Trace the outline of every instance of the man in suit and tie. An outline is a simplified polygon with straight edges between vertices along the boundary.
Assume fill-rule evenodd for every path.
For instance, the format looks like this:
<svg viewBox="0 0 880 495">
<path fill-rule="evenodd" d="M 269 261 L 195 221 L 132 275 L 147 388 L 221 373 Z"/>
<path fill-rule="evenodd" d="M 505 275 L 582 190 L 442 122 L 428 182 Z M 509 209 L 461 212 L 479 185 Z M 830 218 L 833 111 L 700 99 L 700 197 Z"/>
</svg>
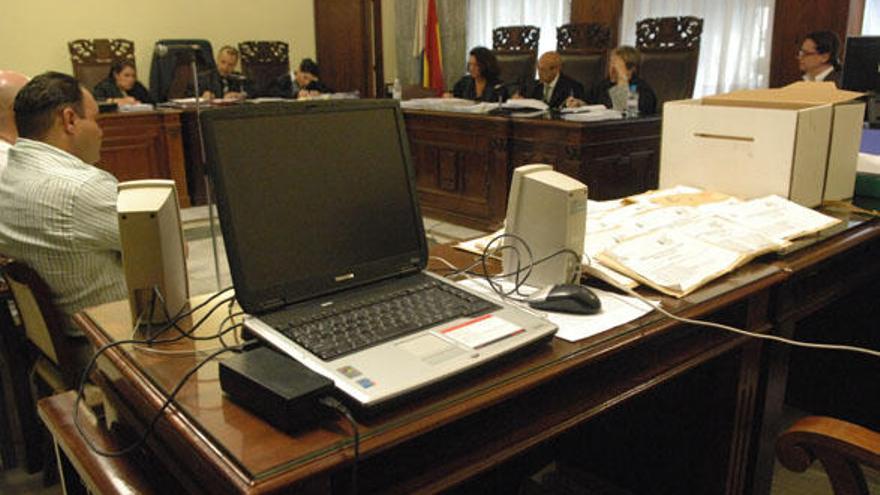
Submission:
<svg viewBox="0 0 880 495">
<path fill-rule="evenodd" d="M 562 61 L 560 55 L 554 51 L 544 53 L 539 59 L 537 66 L 539 79 L 524 89 L 522 96 L 543 101 L 552 109 L 557 109 L 565 106 L 566 101 L 571 97 L 578 99 L 583 99 L 584 89 L 580 83 L 562 73 Z"/>
</svg>

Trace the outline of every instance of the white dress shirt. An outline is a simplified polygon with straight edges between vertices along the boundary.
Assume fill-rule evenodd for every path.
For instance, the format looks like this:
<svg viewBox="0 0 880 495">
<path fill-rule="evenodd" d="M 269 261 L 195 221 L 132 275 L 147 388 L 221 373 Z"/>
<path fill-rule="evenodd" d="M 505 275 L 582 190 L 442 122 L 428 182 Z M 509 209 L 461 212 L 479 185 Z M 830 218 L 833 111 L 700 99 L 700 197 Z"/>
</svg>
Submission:
<svg viewBox="0 0 880 495">
<path fill-rule="evenodd" d="M 97 168 L 62 150 L 42 142 L 19 138 L 9 152 L 7 167 L 0 177 L 0 253 L 21 260 L 38 272 L 48 285 L 60 310 L 69 316 L 92 305 L 127 298 L 127 291 L 122 270 L 118 223 L 116 209 L 117 181 L 111 174 Z M 77 334 L 71 325 L 71 334 Z"/>
<path fill-rule="evenodd" d="M 834 68 L 833 66 L 829 66 L 827 69 L 820 73 L 815 76 L 811 76 L 807 74 L 803 74 L 803 80 L 807 81 L 811 81 L 820 82 L 826 80 L 824 79 L 833 72 Z"/>
</svg>

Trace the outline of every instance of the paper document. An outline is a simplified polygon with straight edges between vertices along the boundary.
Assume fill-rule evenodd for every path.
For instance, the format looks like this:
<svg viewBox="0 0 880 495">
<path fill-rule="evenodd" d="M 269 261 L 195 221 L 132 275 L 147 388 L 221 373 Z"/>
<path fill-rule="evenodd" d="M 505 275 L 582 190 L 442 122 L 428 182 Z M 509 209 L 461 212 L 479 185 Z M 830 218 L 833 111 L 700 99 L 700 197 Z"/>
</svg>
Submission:
<svg viewBox="0 0 880 495">
<path fill-rule="evenodd" d="M 123 112 L 144 112 L 151 111 L 155 108 L 152 104 L 144 103 L 138 103 L 134 104 L 124 104 L 118 106 L 118 111 Z"/>
<path fill-rule="evenodd" d="M 536 110 L 546 110 L 549 108 L 547 104 L 541 100 L 529 98 L 512 98 L 501 104 L 502 108 L 530 108 Z"/>
<path fill-rule="evenodd" d="M 652 311 L 652 307 L 635 298 L 614 293 L 595 288 L 590 288 L 600 300 L 602 308 L 599 313 L 591 315 L 578 315 L 554 312 L 545 312 L 526 307 L 529 312 L 536 313 L 558 326 L 556 337 L 571 342 L 575 342 L 632 321 Z M 498 297 L 488 285 L 484 279 L 473 278 L 459 283 L 464 286 L 488 295 Z M 525 286 L 521 288 L 523 294 L 529 294 L 537 289 Z M 508 291 L 514 286 L 508 282 L 502 282 L 502 288 Z"/>
<path fill-rule="evenodd" d="M 574 113 L 597 112 L 602 112 L 608 110 L 608 108 L 601 104 L 597 104 L 593 105 L 585 105 L 577 107 L 566 107 L 561 110 L 561 113 Z"/>
<path fill-rule="evenodd" d="M 706 282 L 732 270 L 747 259 L 742 253 L 708 243 L 673 230 L 665 230 L 661 229 L 623 242 L 599 255 L 601 261 L 622 271 L 627 275 L 645 283 L 662 292 L 678 297 L 683 297 Z"/>
<path fill-rule="evenodd" d="M 768 236 L 791 240 L 798 237 L 819 232 L 841 222 L 841 220 L 825 215 L 774 195 L 742 202 L 734 205 L 719 214 L 749 228 L 763 233 Z"/>
<path fill-rule="evenodd" d="M 471 100 L 455 98 L 434 98 L 421 98 L 402 101 L 400 104 L 401 108 L 408 109 L 464 113 L 475 113 L 480 114 L 487 113 L 493 109 L 498 108 L 498 103 L 490 102 L 484 102 L 478 103 Z"/>
<path fill-rule="evenodd" d="M 622 112 L 615 110 L 609 110 L 604 110 L 575 113 L 563 113 L 561 116 L 562 119 L 567 121 L 584 122 L 610 120 L 618 120 L 623 118 Z"/>
</svg>

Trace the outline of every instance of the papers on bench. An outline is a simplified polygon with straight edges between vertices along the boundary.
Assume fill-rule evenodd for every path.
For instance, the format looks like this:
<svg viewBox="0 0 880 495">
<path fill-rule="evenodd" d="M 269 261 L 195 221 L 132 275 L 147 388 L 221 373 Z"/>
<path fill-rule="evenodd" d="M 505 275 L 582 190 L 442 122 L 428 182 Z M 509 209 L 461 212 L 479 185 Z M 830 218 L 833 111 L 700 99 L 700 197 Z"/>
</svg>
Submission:
<svg viewBox="0 0 880 495">
<path fill-rule="evenodd" d="M 449 112 L 467 113 L 484 114 L 498 107 L 498 103 L 492 102 L 482 102 L 478 103 L 471 100 L 456 98 L 442 98 L 434 97 L 432 98 L 421 98 L 402 101 L 400 104 L 403 109 L 423 110 Z"/>
<path fill-rule="evenodd" d="M 578 107 L 568 107 L 561 109 L 561 118 L 565 120 L 585 122 L 586 121 L 595 121 L 619 119 L 623 119 L 622 112 L 610 109 L 600 104 L 594 105 L 585 105 Z"/>
<path fill-rule="evenodd" d="M 590 288 L 600 299 L 602 306 L 601 312 L 593 315 L 578 315 L 553 312 L 544 312 L 526 307 L 522 309 L 539 314 L 558 326 L 556 337 L 572 342 L 580 340 L 632 321 L 650 312 L 653 308 L 635 298 L 621 295 L 595 288 Z M 490 297 L 499 298 L 482 278 L 472 278 L 459 282 L 463 286 L 485 293 Z M 521 289 L 523 294 L 529 294 L 537 289 L 523 285 Z M 508 291 L 514 287 L 510 282 L 501 282 L 503 288 Z"/>
<path fill-rule="evenodd" d="M 677 297 L 683 297 L 699 287 L 765 253 L 785 250 L 794 239 L 826 230 L 841 221 L 776 196 L 743 201 L 717 193 L 679 186 L 671 189 L 651 192 L 621 200 L 605 202 L 589 201 L 585 240 L 584 272 L 604 280 L 632 287 L 641 282 L 661 292 Z M 496 233 L 457 247 L 479 253 Z"/>
<path fill-rule="evenodd" d="M 133 104 L 123 104 L 118 106 L 118 112 L 144 112 L 151 111 L 155 108 L 152 104 L 146 103 L 137 103 Z"/>
</svg>

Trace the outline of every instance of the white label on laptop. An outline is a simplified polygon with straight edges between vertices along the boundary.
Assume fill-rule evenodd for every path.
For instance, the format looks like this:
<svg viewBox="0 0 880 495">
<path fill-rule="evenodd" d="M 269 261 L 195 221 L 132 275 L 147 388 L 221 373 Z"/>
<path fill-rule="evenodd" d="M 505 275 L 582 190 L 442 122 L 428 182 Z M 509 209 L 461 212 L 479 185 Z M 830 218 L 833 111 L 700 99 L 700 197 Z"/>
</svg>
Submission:
<svg viewBox="0 0 880 495">
<path fill-rule="evenodd" d="M 456 341 L 468 347 L 476 349 L 510 336 L 523 332 L 523 328 L 492 314 L 487 314 L 468 321 L 453 327 L 440 331 L 443 335 Z"/>
</svg>

